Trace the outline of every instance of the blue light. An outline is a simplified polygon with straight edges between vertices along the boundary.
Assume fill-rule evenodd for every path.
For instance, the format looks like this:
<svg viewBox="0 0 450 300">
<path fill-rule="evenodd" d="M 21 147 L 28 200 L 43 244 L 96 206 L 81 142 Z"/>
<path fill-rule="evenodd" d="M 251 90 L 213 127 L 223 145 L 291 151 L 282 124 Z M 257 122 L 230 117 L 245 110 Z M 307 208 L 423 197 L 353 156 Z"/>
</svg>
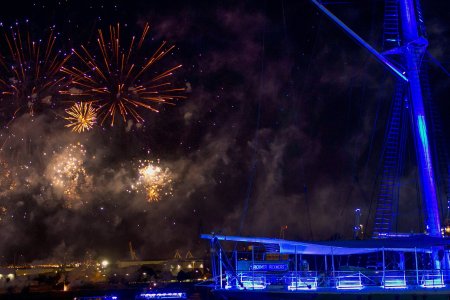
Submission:
<svg viewBox="0 0 450 300">
<path fill-rule="evenodd" d="M 152 293 L 143 293 L 139 295 L 140 298 L 149 299 L 187 299 L 187 297 L 186 293 L 182 292 L 166 292 L 168 293 L 160 292 L 156 292 Z"/>
<path fill-rule="evenodd" d="M 421 286 L 421 287 L 426 288 L 441 288 L 445 287 L 445 284 L 441 282 L 442 283 L 436 283 L 432 280 L 424 280 L 422 285 Z"/>
<path fill-rule="evenodd" d="M 424 274 L 422 279 L 421 282 L 421 287 L 426 288 L 441 288 L 445 287 L 443 276 L 443 275 L 440 271 L 436 270 L 434 270 Z"/>
<path fill-rule="evenodd" d="M 286 263 L 254 263 L 249 266 L 249 270 L 260 271 L 284 271 L 288 270 L 288 264 Z"/>
<path fill-rule="evenodd" d="M 428 150 L 428 143 L 427 130 L 425 120 L 423 115 L 418 115 L 418 127 L 421 140 L 424 147 L 424 149 Z M 427 150 L 426 152 L 428 152 Z"/>
<path fill-rule="evenodd" d="M 253 272 L 243 272 L 238 274 L 239 281 L 238 285 L 238 280 L 231 278 L 227 276 L 227 282 L 225 286 L 225 289 L 230 289 L 234 288 L 241 289 L 251 289 L 258 290 L 265 289 L 267 285 L 266 278 L 265 276 L 257 275 L 253 276 Z"/>
<path fill-rule="evenodd" d="M 418 115 L 418 127 L 421 141 L 423 146 L 424 154 L 426 162 L 426 166 L 428 178 L 433 178 L 432 166 L 429 148 L 428 142 L 427 129 L 424 117 L 423 115 Z"/>
<path fill-rule="evenodd" d="M 239 286 L 240 289 L 264 289 L 267 287 L 264 284 L 255 282 L 255 283 L 247 281 L 248 282 L 242 282 L 243 286 L 244 287 Z"/>
<path fill-rule="evenodd" d="M 361 290 L 363 287 L 364 286 L 360 283 L 347 281 L 341 281 L 336 287 L 336 289 L 349 290 Z"/>
<path fill-rule="evenodd" d="M 120 298 L 117 296 L 87 296 L 83 297 L 77 297 L 73 299 L 80 300 L 91 300 L 95 299 L 108 300 L 117 300 Z"/>
<path fill-rule="evenodd" d="M 406 279 L 402 277 L 400 278 L 386 278 L 383 287 L 387 289 L 402 289 L 407 288 L 405 280 Z"/>
<path fill-rule="evenodd" d="M 385 271 L 384 276 L 384 281 L 382 287 L 386 289 L 403 289 L 407 288 L 406 279 L 406 275 L 405 271 L 397 270 L 388 270 L 390 271 Z"/>
<path fill-rule="evenodd" d="M 265 289 L 266 287 L 266 278 L 263 276 L 257 276 L 245 275 L 241 274 L 240 276 L 240 280 L 243 286 L 244 287 L 239 286 L 239 288 L 254 289 Z"/>
<path fill-rule="evenodd" d="M 343 289 L 348 290 L 352 289 L 355 290 L 359 290 L 363 288 L 362 282 L 361 279 L 361 274 L 359 271 L 358 273 L 350 274 L 351 275 L 341 276 L 337 277 L 337 281 L 336 286 L 337 289 Z"/>
<path fill-rule="evenodd" d="M 435 182 L 434 177 L 431 156 L 428 142 L 427 129 L 424 115 L 418 113 L 417 120 L 417 128 L 419 133 L 421 146 L 418 150 L 423 152 L 421 156 L 422 166 L 423 166 L 421 171 L 423 180 L 423 186 L 428 211 L 427 229 L 429 229 L 430 234 L 438 236 L 442 233 L 440 233 L 439 212 L 437 207 L 436 198 L 436 193 L 434 183 Z"/>
<path fill-rule="evenodd" d="M 317 290 L 317 277 L 309 277 L 294 276 L 290 277 L 290 285 L 288 286 L 288 290 L 292 291 L 299 290 Z"/>
</svg>

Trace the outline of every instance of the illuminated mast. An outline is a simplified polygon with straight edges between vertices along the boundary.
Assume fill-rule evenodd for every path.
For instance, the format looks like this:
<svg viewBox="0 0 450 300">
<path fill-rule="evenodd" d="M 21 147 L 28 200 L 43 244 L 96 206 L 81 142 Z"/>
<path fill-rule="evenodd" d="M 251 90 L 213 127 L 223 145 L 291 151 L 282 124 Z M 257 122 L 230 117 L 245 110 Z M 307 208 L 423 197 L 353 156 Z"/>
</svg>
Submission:
<svg viewBox="0 0 450 300">
<path fill-rule="evenodd" d="M 400 0 L 400 15 L 401 19 L 403 43 L 402 44 L 403 58 L 405 63 L 405 67 L 409 81 L 409 96 L 411 107 L 412 122 L 416 152 L 422 198 L 424 203 L 427 230 L 431 236 L 441 236 L 440 220 L 437 202 L 436 186 L 434 176 L 432 161 L 426 123 L 423 96 L 419 74 L 421 59 L 425 53 L 428 42 L 424 37 L 419 35 L 418 26 L 416 18 L 415 8 L 413 0 Z"/>
<path fill-rule="evenodd" d="M 380 62 L 398 78 L 406 83 L 406 97 L 410 105 L 411 123 L 414 140 L 420 184 L 420 191 L 422 196 L 425 219 L 425 223 L 428 234 L 435 237 L 441 236 L 440 219 L 438 208 L 438 202 L 436 190 L 436 186 L 426 121 L 423 96 L 420 78 L 420 68 L 421 60 L 429 43 L 424 37 L 420 35 L 418 25 L 414 0 L 396 0 L 399 10 L 399 16 L 401 27 L 401 45 L 384 53 L 380 53 L 371 46 L 335 16 L 326 8 L 316 0 L 311 0 L 315 5 L 357 42 L 364 47 Z M 391 54 L 400 55 L 403 69 L 400 69 L 391 63 L 389 56 Z"/>
</svg>

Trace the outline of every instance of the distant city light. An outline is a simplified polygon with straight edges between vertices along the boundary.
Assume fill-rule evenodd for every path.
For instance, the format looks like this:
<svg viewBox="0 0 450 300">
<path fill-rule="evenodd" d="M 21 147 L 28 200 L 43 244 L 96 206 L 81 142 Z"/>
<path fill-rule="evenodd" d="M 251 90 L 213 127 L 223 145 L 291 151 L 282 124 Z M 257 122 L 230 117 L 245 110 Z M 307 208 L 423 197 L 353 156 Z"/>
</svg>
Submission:
<svg viewBox="0 0 450 300">
<path fill-rule="evenodd" d="M 109 264 L 109 261 L 107 260 L 103 260 L 101 263 L 102 268 L 106 268 Z"/>
</svg>

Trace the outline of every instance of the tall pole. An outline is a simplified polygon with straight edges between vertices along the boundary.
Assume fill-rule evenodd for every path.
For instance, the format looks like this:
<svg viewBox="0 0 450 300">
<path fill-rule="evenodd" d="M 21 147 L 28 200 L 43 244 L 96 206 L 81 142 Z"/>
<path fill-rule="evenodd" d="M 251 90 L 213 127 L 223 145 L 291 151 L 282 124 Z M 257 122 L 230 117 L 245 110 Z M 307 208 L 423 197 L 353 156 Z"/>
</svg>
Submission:
<svg viewBox="0 0 450 300">
<path fill-rule="evenodd" d="M 211 267 L 213 274 L 212 274 L 215 281 L 215 288 L 217 288 L 217 272 L 216 263 L 217 255 L 216 250 L 214 246 L 214 239 L 213 237 L 210 241 L 210 248 L 211 262 L 212 266 Z"/>
<path fill-rule="evenodd" d="M 415 246 L 414 250 L 415 248 L 415 260 L 416 276 L 416 282 L 418 286 L 419 284 L 419 271 L 418 262 L 417 253 L 417 249 Z"/>
<path fill-rule="evenodd" d="M 219 249 L 219 266 L 220 282 L 220 289 L 224 288 L 223 287 L 223 283 L 222 280 L 223 276 L 222 263 L 222 249 Z"/>
<path fill-rule="evenodd" d="M 382 259 L 383 269 L 382 280 L 384 286 L 385 284 L 385 250 L 383 246 L 382 251 Z"/>
<path fill-rule="evenodd" d="M 254 278 L 255 274 L 254 259 L 255 261 L 254 252 L 254 243 L 252 246 L 252 286 L 254 290 Z"/>
<path fill-rule="evenodd" d="M 421 59 L 425 51 L 428 44 L 427 40 L 419 35 L 414 0 L 399 0 L 399 3 L 402 33 L 402 48 L 406 74 L 409 83 L 408 88 L 411 110 L 411 119 L 415 145 L 421 193 L 424 205 L 424 209 L 426 229 L 430 236 L 441 237 L 440 220 L 432 160 L 428 136 L 423 98 L 419 74 Z"/>
<path fill-rule="evenodd" d="M 297 291 L 298 281 L 299 276 L 298 273 L 298 269 L 297 252 L 297 247 L 295 244 L 295 287 Z"/>
<path fill-rule="evenodd" d="M 237 287 L 240 282 L 238 279 L 238 252 L 236 248 L 235 251 L 235 272 L 236 277 L 235 279 L 236 285 Z"/>
<path fill-rule="evenodd" d="M 332 273 L 334 279 L 335 277 L 335 267 L 334 258 L 333 247 L 331 247 L 331 251 L 332 265 Z"/>
</svg>

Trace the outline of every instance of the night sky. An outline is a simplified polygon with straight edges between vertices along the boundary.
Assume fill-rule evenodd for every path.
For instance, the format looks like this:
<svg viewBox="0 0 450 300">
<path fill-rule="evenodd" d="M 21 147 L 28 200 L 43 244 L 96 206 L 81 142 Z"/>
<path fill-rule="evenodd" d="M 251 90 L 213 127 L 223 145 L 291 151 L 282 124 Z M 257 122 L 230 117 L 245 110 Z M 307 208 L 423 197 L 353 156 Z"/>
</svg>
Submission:
<svg viewBox="0 0 450 300">
<path fill-rule="evenodd" d="M 201 233 L 279 237 L 281 227 L 287 225 L 284 238 L 321 240 L 339 237 L 352 238 L 353 209 L 362 208 L 362 221 L 370 226 L 374 210 L 374 186 L 386 122 L 394 86 L 393 77 L 307 1 L 62 1 L 13 1 L 0 9 L 0 20 L 5 28 L 16 25 L 37 39 L 46 37 L 51 26 L 57 34 L 55 47 L 65 53 L 83 46 L 95 48 L 98 28 L 107 32 L 109 26 L 121 22 L 121 38 L 128 42 L 132 35 L 140 36 L 146 21 L 151 25 L 149 35 L 143 47 L 144 56 L 152 54 L 164 40 L 176 48 L 152 67 L 155 73 L 182 64 L 170 79 L 174 85 L 185 88 L 186 99 L 175 101 L 176 105 L 159 105 L 159 113 L 138 109 L 145 121 L 139 125 L 129 117 L 125 123 L 119 119 L 112 127 L 107 124 L 82 133 L 76 133 L 65 127 L 64 112 L 70 99 L 54 96 L 52 105 L 44 106 L 32 116 L 23 110 L 11 121 L 14 111 L 9 108 L 7 96 L 3 95 L 0 104 L 0 156 L 3 178 L 0 182 L 0 264 L 11 263 L 18 257 L 24 262 L 82 259 L 89 253 L 95 257 L 128 258 L 128 241 L 132 242 L 140 258 L 171 258 L 177 249 L 202 255 L 209 245 L 198 238 Z M 365 0 L 330 6 L 331 10 L 377 49 L 381 47 L 383 1 Z M 450 2 L 423 1 L 430 52 L 445 68 L 450 69 Z M 400 231 L 422 231 L 413 149 L 406 151 L 405 174 L 402 183 Z M 67 146 L 83 144 L 85 153 L 80 155 L 83 177 L 77 186 L 75 201 L 52 184 L 53 166 L 67 158 Z M 171 180 L 165 188 L 169 193 L 152 202 L 132 188 L 138 177 L 137 166 L 144 160 L 151 161 L 167 173 Z M 450 78 L 435 65 L 431 65 L 430 76 L 433 94 L 442 116 L 444 128 L 450 129 L 449 106 Z M 3 56 L 8 53 L 2 36 L 0 46 Z"/>
</svg>

